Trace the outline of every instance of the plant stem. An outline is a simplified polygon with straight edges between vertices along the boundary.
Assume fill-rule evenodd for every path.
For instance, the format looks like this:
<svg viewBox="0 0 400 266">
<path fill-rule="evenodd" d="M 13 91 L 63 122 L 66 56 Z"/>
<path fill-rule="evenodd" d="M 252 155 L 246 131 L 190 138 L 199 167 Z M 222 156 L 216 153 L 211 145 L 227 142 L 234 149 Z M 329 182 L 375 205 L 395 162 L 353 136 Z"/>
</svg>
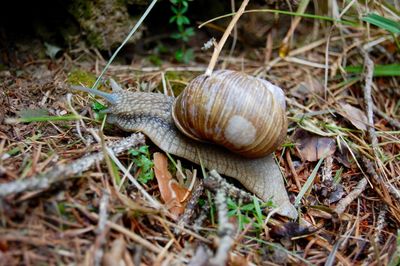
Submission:
<svg viewBox="0 0 400 266">
<path fill-rule="evenodd" d="M 239 18 L 243 13 L 249 1 L 250 0 L 244 0 L 241 5 L 239 9 L 234 16 L 231 21 L 217 45 L 215 46 L 214 51 L 206 71 L 204 75 L 210 76 L 216 64 L 219 55 L 224 45 L 234 26 L 237 22 Z"/>
<path fill-rule="evenodd" d="M 144 13 L 127 36 L 119 47 L 118 47 L 109 60 L 99 76 L 92 87 L 92 89 L 97 89 L 98 86 L 102 77 L 105 73 L 119 52 L 133 35 L 142 23 L 154 6 L 156 4 L 157 0 L 153 0 Z"/>
</svg>

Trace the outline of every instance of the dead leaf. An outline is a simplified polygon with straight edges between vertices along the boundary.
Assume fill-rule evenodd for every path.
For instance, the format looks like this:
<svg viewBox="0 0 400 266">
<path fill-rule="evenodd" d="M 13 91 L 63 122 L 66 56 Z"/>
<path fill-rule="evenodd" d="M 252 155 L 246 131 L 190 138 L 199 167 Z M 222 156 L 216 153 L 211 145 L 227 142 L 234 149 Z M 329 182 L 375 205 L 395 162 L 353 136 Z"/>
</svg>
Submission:
<svg viewBox="0 0 400 266">
<path fill-rule="evenodd" d="M 209 265 L 210 253 L 203 245 L 199 245 L 196 250 L 194 255 L 191 259 L 188 265 L 191 266 L 202 266 Z"/>
<path fill-rule="evenodd" d="M 324 87 L 322 83 L 318 80 L 310 75 L 307 75 L 305 79 L 301 83 L 296 86 L 290 91 L 292 95 L 298 98 L 303 99 L 306 97 L 310 97 L 314 95 L 323 95 L 324 93 Z"/>
<path fill-rule="evenodd" d="M 160 192 L 162 199 L 172 214 L 177 217 L 182 214 L 185 208 L 186 204 L 185 199 L 187 199 L 187 195 L 188 191 L 186 188 L 179 185 L 176 180 L 173 179 L 171 174 L 168 170 L 168 164 L 167 157 L 163 154 L 158 152 L 153 154 L 154 162 L 154 169 Z"/>
<path fill-rule="evenodd" d="M 322 158 L 326 157 L 335 153 L 336 147 L 335 140 L 331 138 L 325 137 L 321 137 L 301 129 L 298 129 L 294 135 L 294 139 L 297 144 L 297 149 L 303 161 L 316 161 Z"/>
<path fill-rule="evenodd" d="M 334 186 L 332 191 L 330 192 L 329 197 L 327 200 L 327 203 L 330 204 L 334 203 L 340 200 L 346 194 L 344 190 L 344 187 L 340 184 L 338 184 Z"/>
<path fill-rule="evenodd" d="M 352 156 L 351 152 L 349 149 L 348 145 L 342 141 L 340 141 L 338 147 L 339 147 L 335 153 L 335 159 L 344 166 L 348 168 L 356 167 L 356 165 L 353 157 Z"/>
<path fill-rule="evenodd" d="M 118 238 L 112 242 L 111 246 L 111 250 L 105 253 L 103 259 L 103 265 L 108 266 L 115 265 L 119 265 L 122 263 L 120 263 L 123 257 L 123 253 L 125 252 L 126 248 L 126 244 L 123 238 L 124 237 L 120 237 Z"/>
<path fill-rule="evenodd" d="M 270 236 L 274 239 L 280 239 L 284 238 L 289 239 L 294 237 L 305 236 L 314 233 L 319 230 L 317 228 L 313 228 L 293 222 L 287 222 L 283 224 L 281 224 L 273 225 L 270 230 L 269 232 Z"/>
<path fill-rule="evenodd" d="M 338 110 L 339 113 L 353 124 L 357 129 L 362 130 L 367 130 L 368 121 L 366 116 L 364 112 L 357 108 L 353 106 L 346 103 L 339 103 L 341 110 Z"/>
<path fill-rule="evenodd" d="M 229 265 L 232 266 L 246 266 L 250 265 L 248 259 L 242 255 L 231 252 L 229 258 Z"/>
</svg>

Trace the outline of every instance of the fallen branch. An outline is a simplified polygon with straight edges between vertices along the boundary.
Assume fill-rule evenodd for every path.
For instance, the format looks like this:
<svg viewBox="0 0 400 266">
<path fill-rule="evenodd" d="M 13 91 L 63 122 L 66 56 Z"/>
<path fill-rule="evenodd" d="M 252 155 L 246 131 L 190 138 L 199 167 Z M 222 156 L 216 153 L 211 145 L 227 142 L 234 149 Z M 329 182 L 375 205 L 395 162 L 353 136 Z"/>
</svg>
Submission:
<svg viewBox="0 0 400 266">
<path fill-rule="evenodd" d="M 363 157 L 363 162 L 366 169 L 366 171 L 373 179 L 377 184 L 381 184 L 396 200 L 400 202 L 400 191 L 389 182 L 385 182 L 385 181 L 380 175 L 379 176 L 375 170 L 373 163 L 368 159 L 365 157 Z"/>
<path fill-rule="evenodd" d="M 89 169 L 94 164 L 99 161 L 103 160 L 104 156 L 103 152 L 99 151 L 83 157 L 67 164 L 57 165 L 47 172 L 43 174 L 39 174 L 23 180 L 18 180 L 3 184 L 0 184 L 0 198 L 3 198 L 12 194 L 35 190 L 46 190 L 53 184 L 73 177 Z M 115 142 L 109 145 L 109 147 L 115 154 L 119 154 L 131 148 L 134 148 L 144 144 L 145 140 L 143 135 L 139 133 L 133 134 L 131 136 Z"/>
<path fill-rule="evenodd" d="M 139 235 L 123 226 L 109 220 L 105 222 L 107 223 L 106 224 L 109 228 L 114 230 L 124 235 L 128 238 L 147 249 L 157 254 L 161 252 L 162 250 L 161 248 L 155 245 L 146 239 L 143 238 Z M 93 212 L 88 211 L 85 207 L 76 202 L 74 202 L 74 206 L 80 211 L 87 216 L 87 217 L 95 222 L 99 222 L 100 217 L 99 216 L 99 215 Z"/>
<path fill-rule="evenodd" d="M 213 53 L 208 66 L 206 70 L 205 75 L 210 76 L 212 73 L 218 59 L 220 53 L 228 37 L 231 33 L 233 28 L 236 24 L 238 20 L 245 10 L 245 8 L 250 0 L 244 0 L 241 5 L 239 9 L 234 16 L 225 31 L 219 42 L 215 45 Z"/>
<path fill-rule="evenodd" d="M 193 216 L 198 206 L 198 201 L 200 197 L 203 193 L 204 192 L 204 188 L 203 181 L 201 180 L 191 195 L 187 205 L 183 214 L 180 218 L 178 222 L 178 226 L 183 227 L 184 227 L 190 223 Z M 174 232 L 175 234 L 179 234 L 181 232 L 177 227 Z"/>
<path fill-rule="evenodd" d="M 204 187 L 210 190 L 210 191 L 217 192 L 218 190 L 222 190 L 229 196 L 236 199 L 240 199 L 244 202 L 252 202 L 254 197 L 253 195 L 238 188 L 233 185 L 229 184 L 226 180 L 219 175 L 217 171 L 213 170 L 209 172 L 209 173 L 204 180 Z"/>
<path fill-rule="evenodd" d="M 368 132 L 369 137 L 375 156 L 379 159 L 378 153 L 379 149 L 378 145 L 378 141 L 375 130 L 374 126 L 373 113 L 373 103 L 371 94 L 372 92 L 373 75 L 374 69 L 374 63 L 370 58 L 367 52 L 361 49 L 362 54 L 363 53 L 366 70 L 365 76 L 364 95 L 364 99 L 366 107 L 366 113 L 368 121 Z"/>
<path fill-rule="evenodd" d="M 373 107 L 373 111 L 380 116 L 387 122 L 392 126 L 398 128 L 396 129 L 400 129 L 400 122 L 394 118 L 392 117 L 391 117 L 374 105 Z"/>
<path fill-rule="evenodd" d="M 107 226 L 106 226 L 108 218 L 108 214 L 107 210 L 110 194 L 105 190 L 103 190 L 103 194 L 100 201 L 99 216 L 98 225 L 96 231 L 97 236 L 94 245 L 94 265 L 96 266 L 100 266 L 102 261 L 104 252 L 103 247 L 106 242 L 106 237 L 108 230 Z"/>
<path fill-rule="evenodd" d="M 229 257 L 230 250 L 234 243 L 234 226 L 229 222 L 228 217 L 228 213 L 226 201 L 226 196 L 223 190 L 218 190 L 215 203 L 218 211 L 218 232 L 220 239 L 218 248 L 216 253 L 214 257 L 209 260 L 209 265 L 226 265 Z"/>
<path fill-rule="evenodd" d="M 386 227 L 387 223 L 386 218 L 387 212 L 387 208 L 385 204 L 382 204 L 382 208 L 380 208 L 379 214 L 377 220 L 377 225 L 376 225 L 373 237 L 371 237 L 371 245 L 368 251 L 369 254 L 365 260 L 363 265 L 368 265 L 375 261 L 379 259 L 379 249 L 380 251 L 382 245 L 381 242 L 383 237 L 382 232 L 385 227 Z"/>
<path fill-rule="evenodd" d="M 361 179 L 353 191 L 350 192 L 346 197 L 341 200 L 340 200 L 335 209 L 335 212 L 340 216 L 353 201 L 365 190 L 368 183 L 367 179 L 366 178 L 362 178 L 364 179 Z"/>
</svg>

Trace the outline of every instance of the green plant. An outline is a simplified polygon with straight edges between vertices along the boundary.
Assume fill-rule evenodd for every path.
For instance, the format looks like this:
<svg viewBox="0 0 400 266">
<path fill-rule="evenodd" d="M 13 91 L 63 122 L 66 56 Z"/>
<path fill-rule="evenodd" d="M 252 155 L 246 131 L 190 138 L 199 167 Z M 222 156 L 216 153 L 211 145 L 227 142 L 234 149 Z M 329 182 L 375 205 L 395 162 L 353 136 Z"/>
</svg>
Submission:
<svg viewBox="0 0 400 266">
<path fill-rule="evenodd" d="M 378 27 L 386 30 L 394 34 L 400 34 L 400 23 L 390 19 L 388 19 L 384 17 L 374 13 L 370 13 L 363 17 L 362 20 Z"/>
<path fill-rule="evenodd" d="M 92 109 L 95 113 L 94 112 L 96 121 L 102 121 L 104 118 L 105 114 L 100 111 L 107 109 L 107 107 L 99 102 L 95 100 L 94 101 L 92 104 Z"/>
<path fill-rule="evenodd" d="M 251 223 L 254 219 L 253 227 L 257 232 L 261 232 L 264 226 L 264 221 L 266 217 L 262 211 L 262 209 L 266 208 L 270 209 L 274 207 L 272 199 L 266 202 L 260 202 L 257 198 L 253 197 L 253 202 L 242 205 L 236 202 L 229 198 L 227 199 L 228 215 L 230 217 L 237 217 L 238 221 L 239 231 L 243 230 L 247 224 Z"/>
<path fill-rule="evenodd" d="M 393 255 L 393 256 L 390 261 L 388 265 L 391 266 L 400 265 L 400 230 L 398 230 L 397 233 L 397 248 Z"/>
<path fill-rule="evenodd" d="M 175 53 L 175 59 L 180 62 L 189 63 L 193 58 L 193 49 L 187 48 L 186 45 L 190 38 L 190 37 L 194 35 L 194 27 L 189 27 L 190 23 L 189 18 L 184 14 L 188 11 L 189 3 L 188 5 L 189 0 L 170 0 L 171 4 L 172 4 L 171 8 L 173 15 L 168 22 L 175 23 L 178 31 L 172 34 L 171 33 L 171 37 L 182 42 L 182 46 Z"/>
<path fill-rule="evenodd" d="M 142 146 L 137 149 L 131 149 L 130 148 L 129 153 L 134 157 L 133 160 L 136 165 L 140 170 L 139 177 L 138 175 L 138 180 L 143 183 L 146 183 L 154 178 L 154 173 L 153 168 L 154 164 L 152 160 L 150 158 L 150 154 L 148 148 L 149 147 L 145 145 L 143 146 Z"/>
</svg>

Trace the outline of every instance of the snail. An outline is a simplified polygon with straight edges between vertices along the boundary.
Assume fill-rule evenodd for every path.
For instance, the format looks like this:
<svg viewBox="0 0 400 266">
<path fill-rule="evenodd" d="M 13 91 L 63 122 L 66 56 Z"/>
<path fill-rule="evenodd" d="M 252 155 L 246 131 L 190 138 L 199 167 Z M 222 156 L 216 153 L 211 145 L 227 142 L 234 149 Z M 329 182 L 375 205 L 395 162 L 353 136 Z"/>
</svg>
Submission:
<svg viewBox="0 0 400 266">
<path fill-rule="evenodd" d="M 122 90 L 115 81 L 111 80 L 112 94 L 79 86 L 72 86 L 73 89 L 88 92 L 103 98 L 111 105 L 102 112 L 107 113 L 107 122 L 113 124 L 126 131 L 133 132 L 140 131 L 149 137 L 153 143 L 165 152 L 178 156 L 198 164 L 202 163 L 208 169 L 215 169 L 220 173 L 234 178 L 250 191 L 266 202 L 272 197 L 274 202 L 281 207 L 280 214 L 293 218 L 297 216 L 296 211 L 289 201 L 283 182 L 279 167 L 275 163 L 271 153 L 281 145 L 286 135 L 287 125 L 287 119 L 285 113 L 285 100 L 283 90 L 265 80 L 253 77 L 241 72 L 226 70 L 219 70 L 214 72 L 209 76 L 201 75 L 192 80 L 177 98 L 158 93 L 130 92 Z"/>
</svg>

